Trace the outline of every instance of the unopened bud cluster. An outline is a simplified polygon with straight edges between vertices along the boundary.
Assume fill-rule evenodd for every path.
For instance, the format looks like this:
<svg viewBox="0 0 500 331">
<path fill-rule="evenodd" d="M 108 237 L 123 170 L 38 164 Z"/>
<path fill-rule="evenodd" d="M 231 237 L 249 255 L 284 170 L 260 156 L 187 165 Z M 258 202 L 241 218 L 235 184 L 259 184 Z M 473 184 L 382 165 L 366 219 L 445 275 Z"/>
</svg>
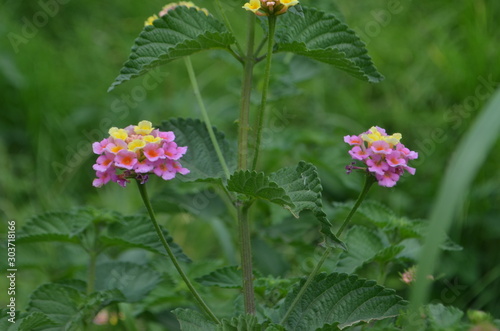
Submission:
<svg viewBox="0 0 500 331">
<path fill-rule="evenodd" d="M 277 16 L 283 14 L 287 12 L 289 7 L 299 4 L 299 0 L 251 0 L 244 4 L 243 8 L 252 12 L 259 16 Z"/>
</svg>

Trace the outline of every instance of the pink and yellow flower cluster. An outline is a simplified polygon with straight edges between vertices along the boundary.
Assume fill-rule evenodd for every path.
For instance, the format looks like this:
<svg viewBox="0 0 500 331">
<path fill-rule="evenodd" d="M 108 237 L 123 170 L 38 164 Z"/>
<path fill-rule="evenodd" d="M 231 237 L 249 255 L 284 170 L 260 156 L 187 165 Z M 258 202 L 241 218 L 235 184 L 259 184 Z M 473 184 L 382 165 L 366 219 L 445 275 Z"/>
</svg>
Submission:
<svg viewBox="0 0 500 331">
<path fill-rule="evenodd" d="M 383 128 L 374 126 L 368 131 L 359 135 L 345 136 L 344 141 L 354 147 L 348 152 L 354 160 L 358 160 L 364 162 L 368 168 L 354 167 L 355 162 L 346 167 L 349 173 L 353 169 L 366 169 L 375 176 L 380 186 L 391 187 L 395 185 L 405 170 L 411 174 L 415 174 L 415 168 L 408 166 L 408 160 L 418 159 L 418 153 L 410 150 L 403 145 L 400 141 L 402 138 L 401 134 L 397 133 L 389 136 Z"/>
<path fill-rule="evenodd" d="M 94 153 L 99 155 L 96 162 L 93 166 L 97 177 L 93 182 L 93 186 L 100 187 L 112 180 L 122 186 L 126 186 L 131 178 L 140 180 L 144 184 L 148 179 L 148 174 L 155 174 L 166 180 L 173 179 L 177 173 L 185 175 L 190 172 L 177 161 L 187 152 L 187 147 L 180 147 L 174 142 L 175 136 L 173 132 L 163 132 L 152 127 L 152 123 L 148 121 L 140 121 L 137 126 L 131 125 L 123 129 L 112 127 L 109 131 L 109 137 L 92 145 Z"/>
<path fill-rule="evenodd" d="M 251 0 L 244 4 L 243 8 L 249 11 L 251 11 L 255 14 L 259 16 L 266 16 L 273 15 L 275 16 L 283 14 L 287 12 L 289 7 L 297 5 L 300 2 L 297 0 Z"/>
</svg>

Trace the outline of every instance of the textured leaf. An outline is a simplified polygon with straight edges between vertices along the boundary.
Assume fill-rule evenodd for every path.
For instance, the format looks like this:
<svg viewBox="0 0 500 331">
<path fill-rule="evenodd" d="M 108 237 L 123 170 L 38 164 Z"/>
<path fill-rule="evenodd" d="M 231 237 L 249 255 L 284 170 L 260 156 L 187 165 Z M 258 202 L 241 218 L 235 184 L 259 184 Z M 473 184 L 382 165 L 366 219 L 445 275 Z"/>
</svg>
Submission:
<svg viewBox="0 0 500 331">
<path fill-rule="evenodd" d="M 441 304 L 432 304 L 425 307 L 426 314 L 429 320 L 431 326 L 433 330 L 452 330 L 459 324 L 461 319 L 464 314 L 460 309 L 450 306 L 445 306 Z"/>
<path fill-rule="evenodd" d="M 286 208 L 297 218 L 303 210 L 311 210 L 322 226 L 322 232 L 326 238 L 326 244 L 344 249 L 346 249 L 346 245 L 334 235 L 331 228 L 332 226 L 322 208 L 322 188 L 316 167 L 309 163 L 301 161 L 296 167 L 292 167 L 284 168 L 269 176 L 270 180 L 276 183 L 283 188 L 293 203 L 293 207 Z"/>
<path fill-rule="evenodd" d="M 276 34 L 277 43 L 276 48 L 276 52 L 291 52 L 300 55 L 306 56 L 315 60 L 333 65 L 337 68 L 344 71 L 357 78 L 374 83 L 380 82 L 384 78 L 374 66 L 368 54 L 364 44 L 355 33 L 333 15 L 311 8 L 302 7 L 303 9 L 304 18 L 299 18 L 295 15 L 284 15 L 279 19 Z"/>
<path fill-rule="evenodd" d="M 53 321 L 46 315 L 40 312 L 35 312 L 28 314 L 17 314 L 15 319 L 15 323 L 10 322 L 9 320 L 11 316 L 7 314 L 9 313 L 8 309 L 0 309 L 0 330 L 5 331 L 16 331 L 20 330 L 24 331 L 33 330 L 45 330 L 56 325 L 57 324 Z"/>
<path fill-rule="evenodd" d="M 341 273 L 333 273 L 329 275 L 324 273 L 317 275 L 289 316 L 285 323 L 286 330 L 295 330 L 306 331 L 321 328 L 326 324 L 339 323 L 340 329 L 362 322 L 367 322 L 396 316 L 406 307 L 407 302 L 395 294 L 394 290 L 384 288 L 373 281 L 358 278 L 358 276 Z M 287 311 L 305 281 L 303 279 L 301 284 L 289 293 L 281 310 L 282 316 Z"/>
<path fill-rule="evenodd" d="M 236 265 L 215 270 L 209 274 L 203 276 L 196 279 L 196 281 L 205 286 L 217 286 L 223 288 L 242 288 L 242 281 L 241 272 Z"/>
<path fill-rule="evenodd" d="M 139 215 L 137 216 L 126 216 L 122 218 L 122 220 L 110 224 L 106 230 L 106 232 L 100 235 L 99 240 L 109 245 L 122 245 L 127 247 L 142 248 L 159 254 L 168 255 L 160 241 L 152 223 L 149 218 L 143 215 Z M 181 248 L 176 244 L 173 241 L 172 237 L 170 237 L 167 230 L 160 226 L 162 229 L 163 233 L 173 252 L 178 259 L 186 262 L 190 262 L 190 259 L 183 253 Z"/>
<path fill-rule="evenodd" d="M 46 241 L 58 241 L 75 243 L 79 242 L 78 234 L 82 232 L 91 224 L 95 217 L 94 211 L 91 209 L 79 209 L 74 211 L 62 212 L 48 212 L 31 218 L 17 236 L 16 241 L 20 243 Z"/>
<path fill-rule="evenodd" d="M 179 179 L 186 181 L 207 181 L 216 182 L 225 177 L 223 169 L 220 163 L 212 143 L 205 125 L 202 121 L 193 119 L 183 119 L 179 118 L 162 123 L 160 129 L 164 131 L 173 131 L 176 136 L 176 143 L 180 146 L 188 146 L 187 152 L 181 160 L 182 165 L 192 171 L 184 176 L 179 176 Z M 227 163 L 230 172 L 234 171 L 236 167 L 235 161 L 236 155 L 233 148 L 225 139 L 223 133 L 219 132 L 214 127 L 214 132 L 223 155 Z"/>
<path fill-rule="evenodd" d="M 209 320 L 202 314 L 196 311 L 188 309 L 178 308 L 173 311 L 179 321 L 180 325 L 182 331 L 216 331 L 217 329 L 215 323 Z"/>
<path fill-rule="evenodd" d="M 248 196 L 253 198 L 266 200 L 284 207 L 286 206 L 294 208 L 294 204 L 293 204 L 283 188 L 278 186 L 275 182 L 270 181 L 268 177 L 262 172 L 258 173 L 254 171 L 238 171 L 233 173 L 228 181 L 228 190 Z"/>
<path fill-rule="evenodd" d="M 51 320 L 56 323 L 56 327 L 43 328 L 43 330 L 69 330 L 73 331 L 82 330 L 85 323 L 89 322 L 101 308 L 115 301 L 122 301 L 124 298 L 120 292 L 116 290 L 101 292 L 95 292 L 88 296 L 75 288 L 60 284 L 45 284 L 36 289 L 31 295 L 28 307 L 28 312 L 39 312 L 44 314 Z"/>
<path fill-rule="evenodd" d="M 95 288 L 97 291 L 101 291 L 117 289 L 121 291 L 127 302 L 135 302 L 140 300 L 146 296 L 162 279 L 160 273 L 146 266 L 128 262 L 110 262 L 104 264 L 98 265 L 96 269 L 96 279 Z"/>
<path fill-rule="evenodd" d="M 222 325 L 217 327 L 217 331 L 263 331 L 263 325 L 259 324 L 256 316 L 252 315 L 240 315 L 229 320 L 227 319 L 222 320 Z"/>
<path fill-rule="evenodd" d="M 108 91 L 126 81 L 144 74 L 156 67 L 182 57 L 190 55 L 204 50 L 215 49 L 227 49 L 234 42 L 234 38 L 221 22 L 215 19 L 212 15 L 208 15 L 193 8 L 189 9 L 183 6 L 179 6 L 165 15 L 154 21 L 152 25 L 146 26 L 135 41 L 128 60 L 124 65 L 115 81 L 111 86 Z"/>
</svg>

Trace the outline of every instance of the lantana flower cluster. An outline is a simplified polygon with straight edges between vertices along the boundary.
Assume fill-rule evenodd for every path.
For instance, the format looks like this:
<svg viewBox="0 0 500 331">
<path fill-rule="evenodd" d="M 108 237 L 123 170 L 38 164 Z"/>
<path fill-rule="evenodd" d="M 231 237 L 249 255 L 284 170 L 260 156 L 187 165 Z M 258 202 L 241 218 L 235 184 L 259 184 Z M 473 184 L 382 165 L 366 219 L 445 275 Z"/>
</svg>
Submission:
<svg viewBox="0 0 500 331">
<path fill-rule="evenodd" d="M 283 14 L 287 12 L 289 7 L 297 5 L 300 2 L 297 0 L 251 0 L 244 4 L 243 8 L 249 11 L 251 11 L 255 14 L 259 16 L 271 16 L 269 15 L 277 16 Z"/>
<path fill-rule="evenodd" d="M 145 26 L 152 25 L 153 25 L 153 21 L 163 16 L 168 14 L 168 12 L 178 7 L 183 6 L 189 8 L 194 8 L 205 13 L 208 17 L 209 13 L 208 10 L 204 8 L 201 8 L 197 6 L 193 3 L 189 1 L 181 1 L 179 2 L 171 3 L 164 6 L 157 16 L 156 14 L 149 17 L 145 22 Z"/>
<path fill-rule="evenodd" d="M 402 136 L 399 132 L 389 136 L 384 129 L 375 125 L 366 132 L 359 135 L 345 136 L 344 141 L 354 147 L 348 152 L 354 160 L 361 161 L 368 167 L 355 167 L 356 161 L 352 162 L 347 168 L 349 174 L 353 169 L 365 169 L 375 176 L 380 186 L 390 187 L 394 186 L 406 170 L 414 176 L 416 169 L 408 166 L 408 160 L 418 159 L 418 153 L 410 150 L 401 143 Z"/>
<path fill-rule="evenodd" d="M 177 173 L 184 175 L 190 173 L 188 169 L 182 167 L 178 160 L 186 153 L 188 147 L 180 147 L 174 142 L 175 136 L 172 131 L 164 132 L 152 127 L 152 123 L 148 121 L 140 121 L 137 126 L 131 125 L 123 129 L 112 127 L 109 131 L 109 137 L 92 144 L 93 152 L 99 156 L 93 166 L 97 177 L 93 182 L 93 186 L 100 187 L 111 181 L 115 182 L 122 186 L 126 186 L 130 179 L 137 179 L 142 183 L 146 183 L 149 174 L 154 174 L 166 180 L 173 179 Z"/>
</svg>

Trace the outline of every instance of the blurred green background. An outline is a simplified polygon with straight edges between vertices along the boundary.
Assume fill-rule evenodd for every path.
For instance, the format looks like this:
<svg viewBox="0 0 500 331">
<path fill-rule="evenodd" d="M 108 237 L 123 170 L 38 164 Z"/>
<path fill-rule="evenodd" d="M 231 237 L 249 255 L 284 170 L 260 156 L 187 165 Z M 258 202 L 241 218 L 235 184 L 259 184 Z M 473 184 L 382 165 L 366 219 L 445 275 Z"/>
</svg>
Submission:
<svg viewBox="0 0 500 331">
<path fill-rule="evenodd" d="M 416 176 L 407 176 L 393 189 L 374 187 L 369 196 L 389 206 L 402 216 L 425 218 L 432 206 L 442 175 L 458 141 L 500 83 L 500 32 L 498 25 L 500 2 L 495 0 L 350 1 L 302 0 L 302 4 L 338 13 L 363 39 L 376 66 L 386 78 L 381 84 L 367 84 L 326 65 L 313 63 L 301 58 L 281 55 L 275 57 L 270 106 L 261 168 L 270 172 L 306 159 L 318 166 L 324 189 L 325 205 L 356 198 L 361 186 L 360 175 L 345 175 L 344 166 L 351 161 L 342 137 L 347 134 L 357 134 L 375 125 L 403 134 L 403 143 L 420 154 Z M 164 5 L 164 1 L 41 1 L 11 0 L 3 2 L 0 12 L 0 206 L 3 220 L 14 219 L 20 227 L 34 214 L 85 205 L 134 213 L 141 209 L 140 199 L 134 187 L 123 189 L 115 185 L 98 189 L 92 187 L 94 156 L 91 152 L 91 143 L 104 137 L 111 126 L 122 127 L 146 118 L 156 124 L 173 117 L 200 117 L 182 60 L 163 66 L 148 83 L 141 77 L 107 93 L 107 89 L 117 75 L 146 19 Z M 500 156 L 493 151 L 483 166 L 454 223 L 450 236 L 465 249 L 443 255 L 439 273 L 448 281 L 435 284 L 434 298 L 443 301 L 443 293 L 449 283 L 456 292 L 449 304 L 487 310 L 500 318 L 500 257 L 497 252 L 500 241 Z M 215 52 L 193 55 L 193 62 L 212 122 L 232 140 L 236 137 L 241 66 L 225 54 Z M 37 247 L 27 247 L 18 260 L 20 301 L 25 302 L 30 292 L 43 282 L 63 278 L 62 270 L 75 263 L 45 247 L 46 259 L 39 255 Z M 204 218 L 202 213 L 196 217 L 175 217 L 170 226 L 176 239 L 192 258 L 218 258 L 222 250 L 213 240 L 214 232 L 207 223 L 194 221 Z M 222 1 L 242 42 L 244 33 L 242 1 Z M 213 1 L 200 1 L 196 3 L 215 12 Z M 261 65 L 256 69 L 255 92 L 259 89 Z M 187 227 L 199 234 L 185 236 Z M 256 103 L 261 95 L 254 93 Z M 7 232 L 3 224 L 0 234 Z"/>
</svg>

